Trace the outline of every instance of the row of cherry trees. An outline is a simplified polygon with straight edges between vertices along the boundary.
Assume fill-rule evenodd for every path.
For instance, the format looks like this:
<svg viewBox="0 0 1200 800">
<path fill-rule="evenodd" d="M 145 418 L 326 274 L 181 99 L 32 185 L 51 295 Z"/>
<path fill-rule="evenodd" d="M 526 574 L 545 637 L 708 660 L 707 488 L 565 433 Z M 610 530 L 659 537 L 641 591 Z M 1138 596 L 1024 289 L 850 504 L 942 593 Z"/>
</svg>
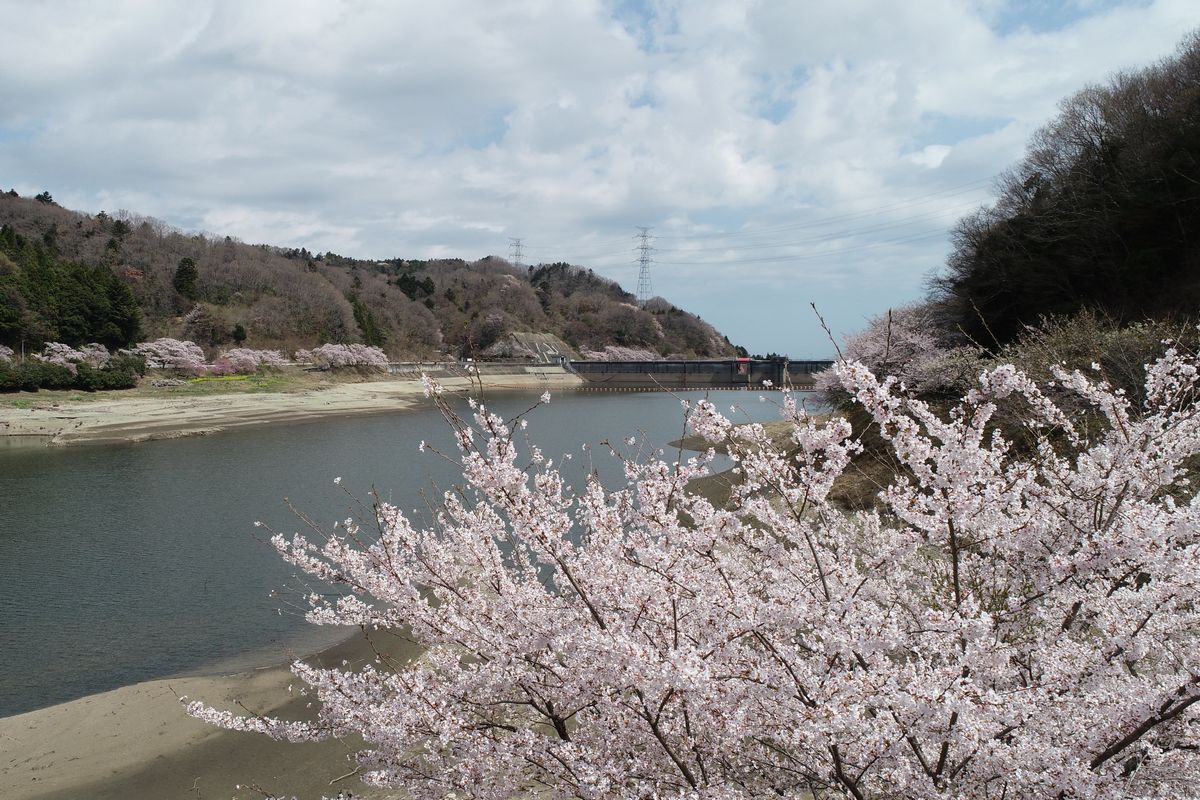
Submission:
<svg viewBox="0 0 1200 800">
<path fill-rule="evenodd" d="M 280 351 L 237 348 L 224 351 L 210 362 L 201 347 L 190 341 L 161 338 L 150 342 L 139 343 L 128 349 L 111 352 L 101 344 L 96 343 L 85 345 L 77 349 L 61 343 L 48 343 L 40 353 L 32 354 L 31 358 L 39 362 L 65 368 L 74 375 L 82 363 L 96 370 L 106 367 L 116 355 L 135 356 L 144 360 L 147 368 L 177 371 L 189 375 L 250 374 L 261 370 L 285 366 L 290 362 Z M 376 370 L 387 368 L 387 358 L 381 349 L 357 344 L 326 344 L 311 350 L 296 351 L 295 361 L 330 368 L 356 368 Z M 11 348 L 0 346 L 0 362 L 12 363 L 15 354 Z"/>
</svg>

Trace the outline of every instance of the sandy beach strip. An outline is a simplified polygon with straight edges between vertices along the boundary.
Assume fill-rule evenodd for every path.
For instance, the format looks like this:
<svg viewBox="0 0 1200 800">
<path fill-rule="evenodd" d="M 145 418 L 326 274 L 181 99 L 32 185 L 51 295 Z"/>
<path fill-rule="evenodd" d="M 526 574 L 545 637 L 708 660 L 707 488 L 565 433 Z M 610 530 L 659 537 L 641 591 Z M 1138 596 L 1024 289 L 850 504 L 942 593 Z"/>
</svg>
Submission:
<svg viewBox="0 0 1200 800">
<path fill-rule="evenodd" d="M 86 402 L 40 403 L 34 393 L 30 407 L 0 406 L 0 437 L 29 437 L 29 441 L 55 445 L 108 444 L 211 434 L 259 425 L 307 421 L 335 416 L 403 410 L 427 404 L 421 381 L 410 379 L 336 383 L 317 389 L 297 391 L 144 398 L 112 396 Z M 580 378 L 559 368 L 551 367 L 510 374 L 483 375 L 484 391 L 575 389 L 583 385 Z M 472 379 L 457 377 L 439 378 L 447 392 L 472 392 Z"/>
<path fill-rule="evenodd" d="M 238 702 L 255 712 L 296 720 L 310 716 L 309 698 L 298 693 L 303 684 L 284 665 L 229 675 L 164 679 L 140 683 L 0 720 L 0 796 L 9 800 L 139 800 L 216 800 L 220 798 L 262 799 L 265 793 L 305 800 L 350 791 L 357 800 L 380 800 L 397 796 L 396 792 L 368 787 L 358 780 L 352 755 L 363 746 L 358 739 L 299 744 L 279 743 L 261 735 L 222 730 L 187 716 L 178 698 L 182 695 L 243 714 Z M 400 637 L 374 633 L 370 644 L 359 634 L 306 660 L 326 666 L 359 665 L 375 657 L 371 644 L 400 663 L 415 656 L 418 648 Z"/>
</svg>

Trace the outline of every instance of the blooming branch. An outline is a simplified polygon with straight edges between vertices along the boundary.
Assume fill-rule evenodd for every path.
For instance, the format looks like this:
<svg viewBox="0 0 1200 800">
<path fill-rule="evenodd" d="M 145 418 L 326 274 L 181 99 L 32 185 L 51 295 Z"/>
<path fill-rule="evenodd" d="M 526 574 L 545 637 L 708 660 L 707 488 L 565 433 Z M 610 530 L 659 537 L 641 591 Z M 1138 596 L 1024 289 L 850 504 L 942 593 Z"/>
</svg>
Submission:
<svg viewBox="0 0 1200 800">
<path fill-rule="evenodd" d="M 323 539 L 275 536 L 275 547 L 296 568 L 349 589 L 345 597 L 310 596 L 312 622 L 408 630 L 426 649 L 411 665 L 345 671 L 293 666 L 322 702 L 318 722 L 302 729 L 191 706 L 190 712 L 221 725 L 292 739 L 359 733 L 364 780 L 404 787 L 411 797 L 507 798 L 538 791 L 555 798 L 948 797 L 1180 797 L 1200 791 L 1200 617 L 1200 505 L 1185 482 L 1200 447 L 1200 416 L 1181 400 L 1197 388 L 1195 360 L 1172 351 L 1148 369 L 1149 407 L 1137 414 L 1118 392 L 1079 373 L 1059 374 L 1059 388 L 1101 413 L 1105 426 L 1081 431 L 1035 384 L 1010 366 L 992 370 L 944 417 L 857 362 L 839 362 L 833 375 L 878 425 L 902 469 L 875 511 L 845 513 L 827 498 L 859 447 L 847 422 L 813 420 L 787 394 L 782 408 L 792 433 L 781 449 L 760 426 L 733 426 L 706 401 L 689 410 L 692 429 L 729 453 L 743 479 L 724 508 L 688 490 L 689 481 L 707 474 L 715 451 L 679 463 L 626 461 L 626 484 L 612 492 L 593 479 L 574 492 L 549 461 L 536 457 L 523 467 L 509 424 L 477 405 L 470 423 L 455 416 L 431 382 L 430 393 L 453 426 L 466 487 L 447 494 L 434 524 L 422 528 L 382 500 L 368 526 L 350 521 Z M 1038 438 L 1018 448 L 993 422 L 1003 404 L 1019 409 Z"/>
</svg>

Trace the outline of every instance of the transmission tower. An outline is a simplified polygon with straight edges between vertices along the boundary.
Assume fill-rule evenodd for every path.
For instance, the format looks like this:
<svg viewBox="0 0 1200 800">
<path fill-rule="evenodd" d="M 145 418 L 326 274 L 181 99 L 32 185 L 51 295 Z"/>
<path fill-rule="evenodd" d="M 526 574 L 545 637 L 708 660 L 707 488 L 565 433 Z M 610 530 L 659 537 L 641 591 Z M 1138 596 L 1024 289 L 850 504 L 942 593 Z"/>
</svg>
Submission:
<svg viewBox="0 0 1200 800">
<path fill-rule="evenodd" d="M 510 238 L 510 260 L 516 267 L 520 268 L 522 265 L 521 261 L 522 257 L 522 238 Z"/>
<path fill-rule="evenodd" d="M 638 261 L 639 265 L 639 274 L 637 292 L 637 300 L 640 305 L 644 305 L 653 295 L 650 268 L 653 249 L 650 243 L 650 227 L 638 227 L 639 233 L 636 237 L 639 241 L 638 247 L 639 255 Z"/>
</svg>

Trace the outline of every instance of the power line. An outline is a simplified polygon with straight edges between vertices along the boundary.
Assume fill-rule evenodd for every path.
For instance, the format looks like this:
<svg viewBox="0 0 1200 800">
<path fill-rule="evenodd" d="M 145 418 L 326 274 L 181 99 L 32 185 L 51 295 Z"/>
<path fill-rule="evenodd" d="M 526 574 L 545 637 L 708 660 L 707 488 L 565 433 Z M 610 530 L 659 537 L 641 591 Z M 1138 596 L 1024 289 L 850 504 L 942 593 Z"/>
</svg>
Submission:
<svg viewBox="0 0 1200 800">
<path fill-rule="evenodd" d="M 795 240 L 741 244 L 733 244 L 723 247 L 685 248 L 666 248 L 656 251 L 662 253 L 678 253 L 693 254 L 731 250 L 757 250 L 825 242 L 855 237 L 887 230 L 906 227 L 920 221 L 931 221 L 947 215 L 960 215 L 977 206 L 971 204 L 924 213 L 871 226 L 840 230 Z"/>
<path fill-rule="evenodd" d="M 598 248 L 620 247 L 628 241 L 624 236 L 619 239 L 611 239 L 611 238 L 592 240 L 585 243 L 588 247 Z M 527 246 L 527 249 L 538 251 L 551 250 L 560 250 L 566 247 L 576 246 L 582 243 L 575 240 L 563 245 L 557 244 L 537 245 Z"/>
<path fill-rule="evenodd" d="M 522 256 L 522 238 L 510 238 L 510 260 L 518 269 L 522 266 L 521 262 Z"/>
<path fill-rule="evenodd" d="M 877 216 L 881 213 L 925 204 L 945 198 L 972 193 L 991 182 L 991 178 L 974 181 L 901 201 L 848 213 L 819 218 L 807 221 L 756 229 L 746 229 L 730 232 L 719 232 L 678 235 L 656 235 L 657 239 L 675 240 L 720 239 L 747 236 L 757 236 L 815 227 L 832 223 L 849 221 Z"/>
<path fill-rule="evenodd" d="M 700 260 L 657 259 L 659 263 L 678 265 L 716 265 L 730 263 L 794 263 L 843 255 L 890 245 L 914 243 L 944 237 L 945 231 L 928 231 L 855 244 L 839 249 L 784 255 L 765 255 L 748 258 L 740 257 L 744 252 L 808 247 L 883 234 L 907 227 L 926 227 L 947 216 L 968 213 L 979 204 L 958 200 L 951 206 L 921 210 L 924 206 L 974 192 L 991 182 L 990 178 L 968 182 L 914 197 L 861 210 L 783 225 L 726 232 L 697 233 L 679 236 L 651 234 L 652 228 L 638 226 L 633 249 L 639 269 L 637 298 L 643 303 L 653 296 L 650 266 L 655 262 L 654 253 Z M 582 242 L 564 245 L 525 245 L 522 239 L 514 238 L 509 240 L 512 260 L 521 266 L 524 251 L 535 251 L 535 261 L 551 257 L 578 264 L 628 257 L 631 250 L 603 237 L 586 243 L 594 250 L 589 255 L 570 251 Z M 661 239 L 678 241 L 677 246 L 660 249 L 650 243 Z M 811 231 L 796 238 L 785 237 L 788 232 Z M 820 227 L 832 227 L 840 223 L 842 227 L 821 231 Z"/>
<path fill-rule="evenodd" d="M 895 244 L 904 244 L 941 238 L 945 236 L 945 230 L 927 231 L 858 244 L 849 247 L 812 253 L 768 255 L 745 258 L 737 255 L 743 251 L 816 245 L 847 240 L 858 236 L 906 227 L 918 221 L 931 221 L 943 215 L 962 212 L 948 209 L 914 216 L 882 225 L 838 231 L 795 240 L 716 247 L 660 249 L 649 245 L 650 228 L 646 228 L 647 236 L 646 295 L 653 296 L 649 265 L 655 263 L 678 265 L 716 265 L 730 263 L 782 263 L 803 261 L 840 255 Z M 584 264 L 592 260 L 610 257 L 628 256 L 631 252 L 639 254 L 635 261 L 639 266 L 639 289 L 642 281 L 641 271 L 643 252 L 641 243 L 632 248 L 588 255 L 570 254 L 569 261 Z M 677 254 L 676 258 L 652 258 L 648 254 Z M 633 237 L 641 242 L 640 232 Z M 698 256 L 703 260 L 690 260 Z M 689 260 L 675 260 L 682 257 Z"/>
<path fill-rule="evenodd" d="M 667 260 L 660 263 L 684 266 L 714 266 L 730 264 L 763 263 L 796 263 L 832 257 L 838 257 L 848 254 L 889 246 L 930 241 L 943 238 L 946 234 L 942 231 L 935 231 L 858 245 L 846 248 L 829 250 L 820 252 L 778 256 L 767 256 L 745 259 L 732 256 L 717 260 L 693 261 L 683 261 Z"/>
<path fill-rule="evenodd" d="M 628 246 L 616 251 L 609 251 L 602 253 L 596 253 L 585 255 L 581 255 L 574 253 L 570 254 L 571 259 L 582 260 L 621 257 L 628 258 L 630 254 L 638 252 L 638 247 L 628 247 Z M 562 253 L 570 250 L 570 246 L 558 247 L 542 247 L 527 247 L 525 249 L 539 251 L 553 251 L 556 253 Z"/>
</svg>

